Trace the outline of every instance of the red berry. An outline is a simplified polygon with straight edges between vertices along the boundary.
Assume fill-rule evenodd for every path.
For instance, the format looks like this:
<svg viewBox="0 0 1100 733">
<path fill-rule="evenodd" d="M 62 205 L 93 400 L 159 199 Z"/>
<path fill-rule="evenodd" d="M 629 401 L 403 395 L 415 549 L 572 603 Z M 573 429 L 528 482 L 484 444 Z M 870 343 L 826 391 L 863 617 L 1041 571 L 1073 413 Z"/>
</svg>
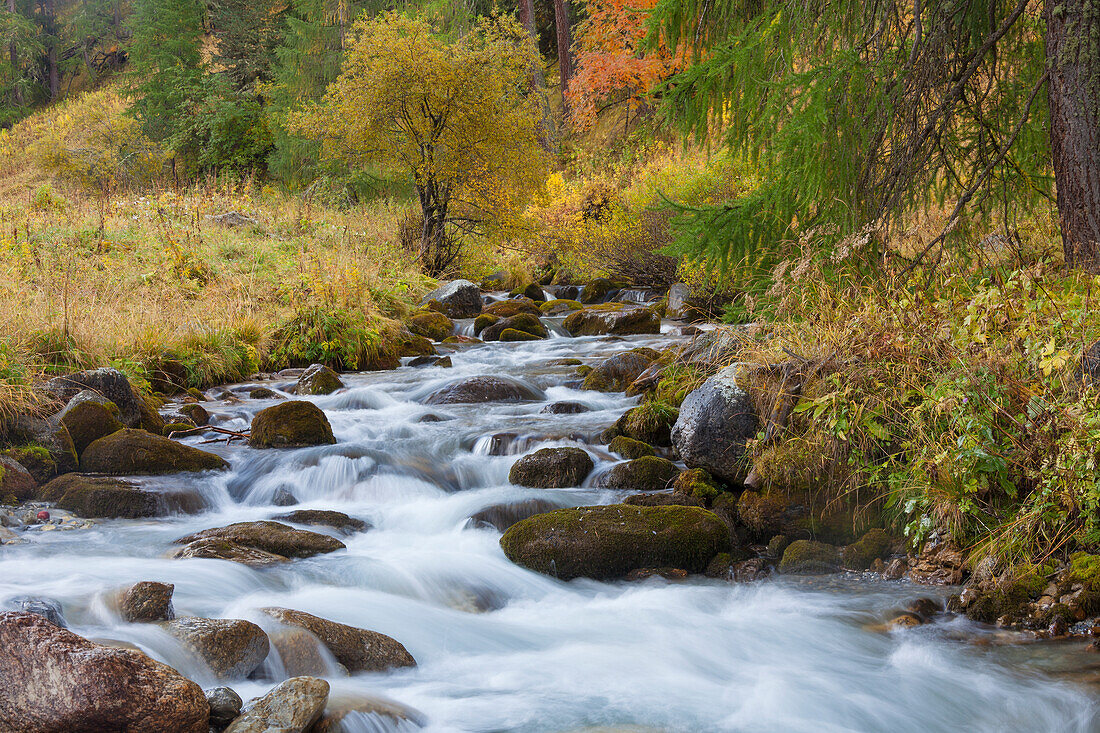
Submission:
<svg viewBox="0 0 1100 733">
<path fill-rule="evenodd" d="M 50 515 L 48 511 L 42 510 L 37 513 L 36 518 L 40 521 L 44 522 L 50 520 Z"/>
</svg>

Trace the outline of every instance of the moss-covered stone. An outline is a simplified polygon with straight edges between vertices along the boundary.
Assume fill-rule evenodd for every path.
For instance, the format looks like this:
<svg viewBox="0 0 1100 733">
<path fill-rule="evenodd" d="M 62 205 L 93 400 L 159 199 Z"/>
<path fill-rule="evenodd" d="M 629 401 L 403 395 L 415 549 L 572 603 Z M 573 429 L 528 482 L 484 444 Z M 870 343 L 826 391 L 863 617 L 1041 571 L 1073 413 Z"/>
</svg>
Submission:
<svg viewBox="0 0 1100 733">
<path fill-rule="evenodd" d="M 653 446 L 626 436 L 618 436 L 611 441 L 608 446 L 609 450 L 628 459 L 635 459 L 650 456 L 655 456 L 656 452 Z"/>
<path fill-rule="evenodd" d="M 675 492 L 705 500 L 713 499 L 722 493 L 717 484 L 709 474 L 704 469 L 690 469 L 681 472 L 677 475 L 672 485 Z"/>
<path fill-rule="evenodd" d="M 188 423 L 177 422 L 165 424 L 164 431 L 165 436 L 171 436 L 175 433 L 179 432 L 183 432 L 194 429 L 196 427 Z"/>
<path fill-rule="evenodd" d="M 148 491 L 129 481 L 111 477 L 69 473 L 55 479 L 38 490 L 36 499 L 53 502 L 59 507 L 86 518 L 144 518 L 161 516 L 174 512 L 195 513 L 205 508 L 205 503 L 199 495 L 188 489 L 158 492 Z"/>
<path fill-rule="evenodd" d="M 737 515 L 741 523 L 748 531 L 755 541 L 762 542 L 775 535 L 782 533 L 788 518 L 789 501 L 787 497 L 777 493 L 763 493 L 747 490 L 741 493 L 737 503 Z"/>
<path fill-rule="evenodd" d="M 521 342 L 542 340 L 542 337 L 529 333 L 511 328 L 506 328 L 500 334 L 498 340 L 502 342 Z"/>
<path fill-rule="evenodd" d="M 664 404 L 652 402 L 644 402 L 623 414 L 612 427 L 605 431 L 603 435 L 604 440 L 609 441 L 620 434 L 659 447 L 667 447 L 671 445 L 671 430 L 678 417 L 678 411 Z"/>
<path fill-rule="evenodd" d="M 483 313 L 474 320 L 474 333 L 479 335 L 487 328 L 503 320 L 503 317 L 489 313 Z"/>
<path fill-rule="evenodd" d="M 730 549 L 729 534 L 726 526 L 717 516 L 701 508 L 680 506 L 645 507 L 618 505 L 556 510 L 520 521 L 506 531 L 499 542 L 505 553 L 514 562 L 535 571 L 565 579 L 580 577 L 603 579 L 622 577 L 638 568 L 674 567 L 693 572 L 703 572 L 714 556 Z"/>
<path fill-rule="evenodd" d="M 543 302 L 547 299 L 541 286 L 534 282 L 530 282 L 513 289 L 509 294 L 511 298 L 524 297 L 534 302 L 539 303 Z"/>
<path fill-rule="evenodd" d="M 197 426 L 207 425 L 209 421 L 209 413 L 202 405 L 196 404 L 185 404 L 180 406 L 177 412 L 187 417 Z"/>
<path fill-rule="evenodd" d="M 844 548 L 843 554 L 844 564 L 847 569 L 860 571 L 868 569 L 876 559 L 884 559 L 891 553 L 892 541 L 888 534 L 882 529 L 872 529 L 867 532 L 856 542 Z"/>
<path fill-rule="evenodd" d="M 539 306 L 533 300 L 526 298 L 517 298 L 492 303 L 484 307 L 482 313 L 504 318 L 512 317 L 521 313 L 526 313 L 537 316 L 542 315 Z"/>
<path fill-rule="evenodd" d="M 584 284 L 580 299 L 583 304 L 591 304 L 600 303 L 606 300 L 611 291 L 615 289 L 613 284 L 608 278 L 595 278 Z"/>
<path fill-rule="evenodd" d="M 0 495 L 13 496 L 20 500 L 30 499 L 34 494 L 37 487 L 37 483 L 29 472 L 20 464 L 12 458 L 6 455 L 0 457 Z"/>
<path fill-rule="evenodd" d="M 779 572 L 786 574 L 825 574 L 839 571 L 841 566 L 839 552 L 835 546 L 810 540 L 797 540 L 789 545 L 785 550 L 779 566 Z"/>
<path fill-rule="evenodd" d="M 80 459 L 81 469 L 86 472 L 113 475 L 158 474 L 228 469 L 229 464 L 220 456 L 138 429 L 123 429 L 95 441 L 86 448 Z"/>
<path fill-rule="evenodd" d="M 484 328 L 479 335 L 485 341 L 501 340 L 501 334 L 508 329 L 516 330 L 530 334 L 539 338 L 548 338 L 548 332 L 537 316 L 527 313 L 521 313 L 514 316 L 502 319 Z"/>
<path fill-rule="evenodd" d="M 314 526 L 327 526 L 339 530 L 348 534 L 365 531 L 372 527 L 368 522 L 337 511 L 313 509 L 303 509 L 289 512 L 284 514 L 276 515 L 273 519 Z"/>
<path fill-rule="evenodd" d="M 673 462 L 656 456 L 647 456 L 616 465 L 604 476 L 601 482 L 603 486 L 612 489 L 644 491 L 653 491 L 666 489 L 680 471 Z"/>
<path fill-rule="evenodd" d="M 176 544 L 188 544 L 201 540 L 222 540 L 289 558 L 305 558 L 346 548 L 343 543 L 330 536 L 306 530 L 295 529 L 281 523 L 272 521 L 253 521 L 236 523 L 223 527 L 208 529 L 179 538 Z"/>
<path fill-rule="evenodd" d="M 122 429 L 124 426 L 119 418 L 119 407 L 103 396 L 86 389 L 74 396 L 59 415 L 59 419 L 68 431 L 78 455 L 82 454 L 89 444 L 100 438 Z"/>
<path fill-rule="evenodd" d="M 41 484 L 45 483 L 58 475 L 58 467 L 53 455 L 46 447 L 39 445 L 23 445 L 8 449 L 2 454 L 11 458 L 21 465 L 32 476 L 36 483 Z"/>
<path fill-rule="evenodd" d="M 625 309 L 591 308 L 573 312 L 565 318 L 562 325 L 572 336 L 656 334 L 660 333 L 660 318 L 653 310 L 642 307 Z"/>
<path fill-rule="evenodd" d="M 594 462 L 584 449 L 570 447 L 542 448 L 520 459 L 512 466 L 509 475 L 509 482 L 522 486 L 536 488 L 559 488 L 580 486 L 584 479 L 593 470 Z"/>
<path fill-rule="evenodd" d="M 451 336 L 443 340 L 443 344 L 458 346 L 469 346 L 482 343 L 482 340 L 478 338 L 467 336 L 458 335 L 454 336 Z"/>
<path fill-rule="evenodd" d="M 261 410 L 253 417 L 249 445 L 256 448 L 284 448 L 331 444 L 336 442 L 330 423 L 322 410 L 312 403 L 304 401 L 291 400 Z"/>
<path fill-rule="evenodd" d="M 540 305 L 540 309 L 543 314 L 548 316 L 559 315 L 583 309 L 584 306 L 579 302 L 575 300 L 558 298 L 553 300 L 548 301 Z"/>
<path fill-rule="evenodd" d="M 376 371 L 396 368 L 399 364 L 398 358 L 403 357 L 430 355 L 435 355 L 437 352 L 430 339 L 414 334 L 406 329 L 401 329 L 389 345 L 387 355 L 380 354 L 371 364 L 361 365 L 361 369 L 365 371 Z"/>
<path fill-rule="evenodd" d="M 434 311 L 420 311 L 410 316 L 405 323 L 410 332 L 430 339 L 434 341 L 441 341 L 452 334 L 454 330 L 454 322 L 442 313 Z"/>
<path fill-rule="evenodd" d="M 993 623 L 1003 618 L 1013 621 L 1018 621 L 1027 614 L 1027 605 L 1039 597 L 1049 582 L 1046 572 L 1039 572 L 1033 566 L 1020 566 L 1008 571 L 988 588 L 974 589 L 977 595 L 966 607 L 966 615 L 972 619 L 988 623 Z"/>
<path fill-rule="evenodd" d="M 335 371 L 326 365 L 318 364 L 313 364 L 301 374 L 294 389 L 295 393 L 301 395 L 327 395 L 341 389 L 345 386 Z"/>
<path fill-rule="evenodd" d="M 649 348 L 637 348 L 613 356 L 597 364 L 585 377 L 582 385 L 582 389 L 610 392 L 624 391 L 634 380 L 660 356 L 659 352 Z"/>
</svg>

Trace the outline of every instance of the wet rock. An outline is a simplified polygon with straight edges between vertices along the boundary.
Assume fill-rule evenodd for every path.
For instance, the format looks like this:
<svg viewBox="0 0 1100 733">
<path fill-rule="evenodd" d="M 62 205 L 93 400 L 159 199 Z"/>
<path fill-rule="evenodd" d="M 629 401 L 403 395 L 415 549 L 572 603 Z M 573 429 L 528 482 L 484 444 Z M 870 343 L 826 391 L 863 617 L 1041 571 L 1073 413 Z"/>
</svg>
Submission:
<svg viewBox="0 0 1100 733">
<path fill-rule="evenodd" d="M 359 367 L 367 371 L 398 368 L 399 364 L 399 357 L 405 357 L 427 355 L 435 355 L 437 351 L 430 340 L 421 336 L 412 333 L 402 327 L 393 340 L 393 355 L 380 356 L 372 363 Z"/>
<path fill-rule="evenodd" d="M 525 285 L 522 285 L 512 290 L 509 294 L 511 298 L 523 297 L 535 302 L 540 303 L 546 301 L 546 297 L 542 287 L 534 282 L 530 282 Z"/>
<path fill-rule="evenodd" d="M 272 505 L 282 507 L 293 506 L 300 503 L 292 491 L 285 487 L 281 486 L 275 490 L 272 499 Z"/>
<path fill-rule="evenodd" d="M 205 508 L 205 500 L 192 489 L 182 487 L 160 491 L 150 491 L 123 479 L 105 476 L 70 473 L 60 476 L 39 489 L 36 495 L 37 500 L 53 502 L 59 507 L 86 518 L 127 518 L 131 519 L 163 516 L 170 513 L 196 513 Z"/>
<path fill-rule="evenodd" d="M 660 333 L 660 316 L 651 309 L 642 307 L 634 308 L 610 308 L 597 306 L 574 312 L 565 318 L 562 325 L 571 336 L 655 334 Z"/>
<path fill-rule="evenodd" d="M 702 499 L 676 492 L 670 493 L 647 493 L 630 495 L 624 498 L 623 503 L 628 505 L 652 507 L 659 506 L 689 506 L 705 508 L 705 503 Z"/>
<path fill-rule="evenodd" d="M 323 716 L 312 728 L 311 733 L 352 733 L 356 731 L 397 729 L 404 730 L 410 726 L 422 727 L 428 724 L 425 716 L 417 710 L 385 698 L 357 693 L 334 694 L 330 697 Z"/>
<path fill-rule="evenodd" d="M 763 580 L 770 576 L 772 572 L 772 567 L 764 558 L 750 558 L 733 564 L 730 571 L 730 579 L 734 582 L 745 583 Z"/>
<path fill-rule="evenodd" d="M 316 636 L 342 665 L 351 672 L 368 671 L 382 671 L 387 669 L 416 666 L 416 662 L 401 643 L 383 634 L 346 625 L 296 610 L 272 607 L 261 610 L 284 625 L 303 628 Z"/>
<path fill-rule="evenodd" d="M 256 387 L 249 390 L 247 394 L 250 399 L 258 400 L 275 399 L 279 397 L 278 393 L 271 389 L 266 387 Z"/>
<path fill-rule="evenodd" d="M 566 401 L 562 401 L 549 404 L 542 408 L 541 413 L 548 414 L 577 414 L 590 411 L 590 408 L 578 402 Z"/>
<path fill-rule="evenodd" d="M 887 629 L 892 630 L 899 630 L 916 627 L 922 625 L 922 620 L 914 614 L 909 613 L 905 613 L 897 616 L 888 621 L 886 625 Z"/>
<path fill-rule="evenodd" d="M 737 501 L 737 516 L 755 541 L 763 541 L 782 533 L 791 515 L 789 501 L 786 496 L 774 493 L 764 493 L 747 490 L 742 492 Z"/>
<path fill-rule="evenodd" d="M 673 462 L 656 456 L 645 456 L 616 465 L 601 477 L 600 484 L 609 489 L 644 491 L 659 491 L 667 488 L 680 472 Z"/>
<path fill-rule="evenodd" d="M 680 407 L 679 415 L 671 433 L 672 441 L 681 457 L 690 468 L 703 468 L 716 477 L 730 484 L 740 484 L 747 474 L 748 467 L 743 459 L 746 443 L 756 435 L 759 424 L 750 396 L 737 382 L 738 364 L 722 370 L 688 395 Z"/>
<path fill-rule="evenodd" d="M 609 441 L 618 436 L 623 435 L 651 445 L 665 447 L 671 446 L 671 430 L 677 419 L 679 413 L 675 410 L 655 410 L 650 404 L 642 404 L 629 410 L 620 417 L 611 428 L 604 432 L 603 439 Z"/>
<path fill-rule="evenodd" d="M 487 326 L 479 333 L 483 341 L 508 340 L 503 337 L 504 332 L 508 330 L 516 330 L 528 334 L 536 339 L 544 339 L 548 337 L 548 331 L 535 314 L 521 313 L 514 316 L 501 319 Z"/>
<path fill-rule="evenodd" d="M 281 629 L 269 635 L 270 642 L 278 653 L 286 675 L 290 677 L 303 676 L 329 676 L 338 668 L 338 664 L 317 637 L 307 630 L 297 627 L 281 628 Z"/>
<path fill-rule="evenodd" d="M 541 499 L 532 499 L 524 501 L 490 506 L 474 514 L 470 518 L 471 523 L 476 527 L 491 527 L 502 532 L 506 530 L 514 524 L 529 517 L 557 509 L 557 505 Z"/>
<path fill-rule="evenodd" d="M 36 479 L 41 484 L 57 475 L 77 470 L 78 458 L 67 428 L 56 418 L 44 419 L 28 416 L 20 416 L 13 421 L 7 432 L 7 438 L 10 442 L 22 444 L 31 451 L 31 456 L 41 448 L 45 449 L 49 455 L 48 462 L 40 454 L 34 462 L 42 464 L 43 475 Z M 7 452 L 34 474 L 31 464 L 24 462 L 16 451 L 21 449 L 15 448 Z"/>
<path fill-rule="evenodd" d="M 229 687 L 215 687 L 204 691 L 206 699 L 210 709 L 209 725 L 213 733 L 221 733 L 235 719 L 240 715 L 243 703 L 239 695 Z"/>
<path fill-rule="evenodd" d="M 130 428 L 143 428 L 152 432 L 159 432 L 162 425 L 145 400 L 136 393 L 125 375 L 114 368 L 101 368 L 71 374 L 50 379 L 46 387 L 49 391 L 67 402 L 82 391 L 89 390 L 105 398 L 117 406 L 119 410 L 119 418 L 123 425 Z"/>
<path fill-rule="evenodd" d="M 28 733 L 102 733 L 106 731 L 171 731 L 175 733 L 207 733 L 209 707 L 200 687 L 166 666 L 138 652 L 97 645 L 34 614 L 15 612 L 0 614 L 0 730 Z"/>
<path fill-rule="evenodd" d="M 611 441 L 608 445 L 609 450 L 628 459 L 634 459 L 643 457 L 656 455 L 655 449 L 648 444 L 625 436 L 618 436 Z"/>
<path fill-rule="evenodd" d="M 298 379 L 294 389 L 295 394 L 302 395 L 328 395 L 345 386 L 335 371 L 329 367 L 321 364 L 313 364 L 305 370 Z"/>
<path fill-rule="evenodd" d="M 19 462 L 8 456 L 0 455 L 0 497 L 11 496 L 20 501 L 24 501 L 33 497 L 38 487 L 37 483 L 33 477 Z"/>
<path fill-rule="evenodd" d="M 519 298 L 492 303 L 484 307 L 483 311 L 483 315 L 489 315 L 498 318 L 510 318 L 522 313 L 526 313 L 537 317 L 542 314 L 539 306 L 529 299 L 525 298 Z"/>
<path fill-rule="evenodd" d="M 236 523 L 223 527 L 204 530 L 178 539 L 176 544 L 188 544 L 200 540 L 224 540 L 235 544 L 288 558 L 306 558 L 347 548 L 342 542 L 327 535 L 305 530 L 295 529 L 281 523 L 272 521 L 254 521 Z"/>
<path fill-rule="evenodd" d="M 666 365 L 659 360 L 652 363 L 647 367 L 632 381 L 627 385 L 624 391 L 626 396 L 635 396 L 655 391 L 664 378 Z"/>
<path fill-rule="evenodd" d="M 782 558 L 783 553 L 789 545 L 791 541 L 786 535 L 780 534 L 771 538 L 768 543 L 766 549 L 767 556 L 777 560 Z"/>
<path fill-rule="evenodd" d="M 559 488 L 579 486 L 594 467 L 593 461 L 586 451 L 580 448 L 563 447 L 559 448 L 543 448 L 520 459 L 513 465 L 509 473 L 509 481 L 514 484 L 534 488 Z"/>
<path fill-rule="evenodd" d="M 484 331 L 486 329 L 502 320 L 502 317 L 491 313 L 483 313 L 474 320 L 474 333 L 480 336 Z"/>
<path fill-rule="evenodd" d="M 441 312 L 427 311 L 421 311 L 411 315 L 405 322 L 407 328 L 414 334 L 436 341 L 442 341 L 454 332 L 455 324 L 448 316 Z"/>
<path fill-rule="evenodd" d="M 233 561 L 252 567 L 261 568 L 288 561 L 287 557 L 246 546 L 223 539 L 200 539 L 188 543 L 171 556 L 176 559 L 216 559 Z"/>
<path fill-rule="evenodd" d="M 594 366 L 592 370 L 586 374 L 582 385 L 582 389 L 609 392 L 623 391 L 661 355 L 654 350 L 647 348 L 637 348 L 611 357 Z"/>
<path fill-rule="evenodd" d="M 363 520 L 351 517 L 341 512 L 329 510 L 298 510 L 284 514 L 276 515 L 273 519 L 314 526 L 327 526 L 341 531 L 347 534 L 365 531 L 371 528 L 370 524 Z"/>
<path fill-rule="evenodd" d="M 159 474 L 227 469 L 230 465 L 219 456 L 139 429 L 124 429 L 94 441 L 81 453 L 80 464 L 84 472 L 112 475 Z"/>
<path fill-rule="evenodd" d="M 947 543 L 941 543 L 934 545 L 929 545 L 924 548 L 919 557 L 909 563 L 908 578 L 915 583 L 930 585 L 957 585 L 962 583 L 968 573 L 965 558 L 962 552 Z"/>
<path fill-rule="evenodd" d="M 880 529 L 871 529 L 863 535 L 859 541 L 844 548 L 843 553 L 844 566 L 848 569 L 860 571 L 868 569 L 875 560 L 882 560 L 890 554 L 893 542 L 887 533 Z"/>
<path fill-rule="evenodd" d="M 49 449 L 41 445 L 22 445 L 4 451 L 2 456 L 15 462 L 24 471 L 29 474 L 36 484 L 46 483 L 59 474 L 57 462 L 54 456 Z M 0 487 L 0 496 L 15 495 L 15 487 L 6 488 Z M 73 470 L 76 466 L 75 462 L 70 465 L 69 470 Z M 8 466 L 6 462 L 0 461 L 0 466 Z"/>
<path fill-rule="evenodd" d="M 296 400 L 291 400 L 260 410 L 252 419 L 249 446 L 256 448 L 287 448 L 329 444 L 336 443 L 330 423 L 322 410 L 311 402 Z"/>
<path fill-rule="evenodd" d="M 269 652 L 269 641 L 265 632 L 256 624 L 240 619 L 210 619 L 198 617 L 182 617 L 161 623 L 162 628 L 202 659 L 216 676 L 222 679 L 236 679 L 246 677 L 258 668 Z"/>
<path fill-rule="evenodd" d="M 64 617 L 61 602 L 55 599 L 35 596 L 17 596 L 5 600 L 2 606 L 2 610 L 9 611 L 17 611 L 39 615 L 60 628 L 67 628 L 67 623 Z"/>
<path fill-rule="evenodd" d="M 256 704 L 230 724 L 224 733 L 306 733 L 320 718 L 324 710 L 329 691 L 329 682 L 312 677 L 302 676 L 286 680 L 262 697 Z"/>
<path fill-rule="evenodd" d="M 474 318 L 482 311 L 482 304 L 480 290 L 477 285 L 467 280 L 452 280 L 425 296 L 422 303 L 426 303 L 432 300 L 438 301 L 442 307 L 444 313 L 451 318 Z"/>
<path fill-rule="evenodd" d="M 564 314 L 583 309 L 583 305 L 576 300 L 558 298 L 543 303 L 539 306 L 543 315 L 551 316 Z"/>
<path fill-rule="evenodd" d="M 804 574 L 808 575 L 838 572 L 841 567 L 840 555 L 836 547 L 828 544 L 809 540 L 796 540 L 786 548 L 779 566 L 779 572 L 786 574 Z"/>
<path fill-rule="evenodd" d="M 730 549 L 729 533 L 725 524 L 715 515 L 700 508 L 678 506 L 644 507 L 617 505 L 558 510 L 526 519 L 510 527 L 501 538 L 501 546 L 510 560 L 532 570 L 564 579 L 583 577 L 602 579 L 622 577 L 634 569 L 652 567 L 677 567 L 692 572 L 703 572 L 714 555 Z"/>
<path fill-rule="evenodd" d="M 601 303 L 607 300 L 610 293 L 615 289 L 613 283 L 606 278 L 594 278 L 583 285 L 583 288 L 580 294 L 580 301 L 585 304 L 590 304 Z"/>
<path fill-rule="evenodd" d="M 543 398 L 542 393 L 523 383 L 509 378 L 489 376 L 478 376 L 454 382 L 434 392 L 425 400 L 425 404 L 437 405 L 471 403 L 536 401 Z"/>
<path fill-rule="evenodd" d="M 93 391 L 83 390 L 73 397 L 57 417 L 68 431 L 78 455 L 82 454 L 87 446 L 96 440 L 116 432 L 124 427 L 119 418 L 119 409 L 113 402 Z"/>
<path fill-rule="evenodd" d="M 941 613 L 944 609 L 943 602 L 933 598 L 923 597 L 907 602 L 905 610 L 909 613 L 917 615 L 923 623 L 930 620 Z"/>
<path fill-rule="evenodd" d="M 174 584 L 151 581 L 141 581 L 121 592 L 119 600 L 119 610 L 123 620 L 131 623 L 169 621 L 175 618 L 172 600 Z"/>
<path fill-rule="evenodd" d="M 631 581 L 638 581 L 647 579 L 653 577 L 659 577 L 664 579 L 673 581 L 686 579 L 689 575 L 688 571 L 677 568 L 640 568 L 631 571 L 624 576 L 624 580 Z"/>
</svg>

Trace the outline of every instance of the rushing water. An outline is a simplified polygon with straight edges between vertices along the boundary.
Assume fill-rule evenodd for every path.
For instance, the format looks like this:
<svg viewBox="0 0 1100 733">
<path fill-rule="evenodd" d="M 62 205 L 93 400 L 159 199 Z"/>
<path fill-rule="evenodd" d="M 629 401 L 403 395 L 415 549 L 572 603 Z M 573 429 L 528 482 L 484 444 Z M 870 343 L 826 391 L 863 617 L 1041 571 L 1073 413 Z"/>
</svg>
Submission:
<svg viewBox="0 0 1100 733">
<path fill-rule="evenodd" d="M 520 454 L 548 445 L 586 445 L 604 471 L 615 458 L 589 442 L 636 401 L 619 395 L 584 392 L 569 387 L 574 369 L 554 362 L 572 356 L 591 362 L 639 344 L 665 346 L 674 336 L 572 339 L 559 337 L 534 343 L 488 344 L 455 352 L 451 369 L 431 367 L 346 376 L 347 390 L 313 400 L 327 412 L 339 444 L 291 451 L 255 451 L 239 445 L 213 448 L 232 462 L 232 470 L 192 480 L 211 506 L 204 514 L 146 521 L 105 521 L 86 531 L 27 533 L 28 544 L 5 546 L 0 554 L 0 599 L 23 593 L 60 599 L 70 626 L 84 636 L 128 641 L 208 687 L 216 683 L 208 670 L 155 625 L 123 624 L 106 601 L 112 590 L 143 579 L 175 583 L 176 614 L 264 620 L 255 609 L 277 604 L 387 634 L 401 641 L 419 662 L 418 668 L 332 679 L 334 695 L 364 691 L 419 709 L 426 728 L 435 731 L 726 731 L 765 732 L 1094 731 L 1100 729 L 1100 711 L 1092 682 L 1099 665 L 1081 644 L 999 644 L 995 635 L 955 619 L 899 633 L 874 630 L 906 601 L 935 592 L 909 584 L 836 577 L 813 580 L 778 579 L 745 586 L 701 578 L 675 583 L 656 578 L 634 583 L 562 582 L 518 568 L 503 557 L 496 530 L 470 527 L 469 515 L 496 504 L 540 497 L 563 506 L 617 501 L 615 493 L 591 487 L 533 491 L 508 484 L 508 469 Z M 186 533 L 235 521 L 267 518 L 286 510 L 271 503 L 288 490 L 304 508 L 333 509 L 371 521 L 375 528 L 343 539 L 348 550 L 260 570 L 222 560 L 167 560 L 173 540 Z M 484 374 L 512 376 L 541 391 L 541 402 L 427 407 L 423 398 L 453 379 Z M 274 401 L 207 402 L 215 425 L 245 429 L 254 413 Z M 565 416 L 540 413 L 548 401 L 584 402 L 592 411 Z M 240 679 L 229 683 L 245 698 L 264 693 L 274 683 Z M 396 730 L 388 720 L 365 715 L 347 726 L 360 731 Z M 264 668 L 277 677 L 277 662 Z"/>
</svg>

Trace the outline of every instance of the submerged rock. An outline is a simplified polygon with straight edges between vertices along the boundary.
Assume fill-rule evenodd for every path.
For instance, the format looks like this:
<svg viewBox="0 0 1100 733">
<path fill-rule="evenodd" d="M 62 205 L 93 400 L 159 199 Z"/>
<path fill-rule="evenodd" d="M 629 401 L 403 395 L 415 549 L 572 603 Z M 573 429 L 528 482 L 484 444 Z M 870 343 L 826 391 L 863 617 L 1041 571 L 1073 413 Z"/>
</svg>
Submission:
<svg viewBox="0 0 1100 733">
<path fill-rule="evenodd" d="M 123 429 L 93 442 L 83 452 L 80 459 L 81 469 L 86 472 L 113 475 L 158 474 L 228 469 L 229 464 L 220 456 L 138 429 Z"/>
<path fill-rule="evenodd" d="M 526 519 L 510 527 L 501 538 L 501 546 L 510 560 L 532 570 L 564 579 L 583 577 L 598 579 L 619 578 L 638 568 L 669 567 L 681 568 L 690 572 L 702 572 L 714 556 L 730 548 L 729 529 L 715 514 L 700 508 L 680 506 L 645 507 L 617 505 L 558 510 Z"/>
<path fill-rule="evenodd" d="M 593 470 L 594 462 L 584 449 L 569 447 L 543 448 L 519 459 L 511 468 L 509 475 L 509 481 L 514 484 L 534 488 L 560 488 L 580 486 L 584 479 Z"/>
<path fill-rule="evenodd" d="M 216 676 L 222 679 L 234 679 L 246 677 L 258 668 L 267 656 L 269 649 L 269 643 L 266 633 L 254 623 L 239 619 L 212 619 L 197 617 L 183 617 L 161 623 L 162 628 L 202 659 Z"/>
<path fill-rule="evenodd" d="M 487 507 L 471 516 L 470 520 L 475 527 L 491 527 L 503 532 L 517 522 L 537 514 L 548 512 L 559 507 L 548 501 L 537 499 L 529 499 L 529 500 L 505 504 L 498 504 Z"/>
<path fill-rule="evenodd" d="M 252 419 L 249 446 L 256 448 L 287 448 L 329 444 L 336 443 L 330 423 L 322 410 L 311 402 L 298 400 L 290 400 L 261 410 Z"/>
<path fill-rule="evenodd" d="M 474 318 L 482 311 L 482 304 L 480 290 L 477 285 L 467 280 L 460 280 L 449 281 L 425 296 L 422 303 L 427 303 L 432 300 L 438 301 L 441 305 L 444 313 L 451 318 Z"/>
<path fill-rule="evenodd" d="M 727 483 L 738 484 L 744 480 L 748 468 L 744 460 L 746 443 L 756 435 L 759 422 L 749 394 L 737 384 L 738 364 L 724 369 L 689 394 L 681 405 L 678 417 L 671 433 L 672 440 L 679 454 L 689 468 L 701 468 Z"/>
<path fill-rule="evenodd" d="M 123 620 L 131 623 L 169 621 L 175 618 L 172 597 L 174 590 L 173 584 L 150 581 L 141 581 L 123 590 L 119 598 L 119 610 Z"/>
<path fill-rule="evenodd" d="M 341 512 L 328 510 L 297 510 L 276 516 L 272 519 L 288 521 L 292 523 L 319 526 L 327 526 L 339 530 L 348 534 L 365 531 L 371 527 L 369 523 L 363 520 L 351 517 Z"/>
<path fill-rule="evenodd" d="M 541 393 L 528 385 L 507 378 L 490 376 L 477 376 L 452 383 L 434 392 L 425 400 L 425 404 L 437 405 L 470 403 L 535 401 L 544 398 Z"/>
<path fill-rule="evenodd" d="M 283 682 L 265 695 L 248 710 L 230 724 L 224 733 L 306 733 L 320 718 L 324 710 L 329 691 L 329 682 L 312 677 L 294 677 Z"/>
<path fill-rule="evenodd" d="M 345 386 L 335 371 L 329 367 L 321 364 L 313 364 L 305 370 L 296 382 L 294 392 L 299 395 L 328 395 Z"/>
<path fill-rule="evenodd" d="M 611 357 L 601 362 L 585 375 L 582 385 L 582 389 L 609 392 L 624 391 L 631 383 L 659 357 L 659 353 L 650 348 L 637 348 Z"/>
<path fill-rule="evenodd" d="M 201 540 L 223 540 L 242 546 L 259 550 L 286 558 L 306 558 L 347 548 L 342 542 L 327 535 L 305 530 L 295 529 L 281 523 L 272 521 L 253 521 L 236 523 L 223 527 L 204 530 L 178 539 L 176 544 L 189 544 Z"/>
<path fill-rule="evenodd" d="M 142 518 L 162 516 L 173 512 L 196 513 L 205 508 L 205 500 L 192 489 L 183 487 L 161 491 L 147 490 L 127 480 L 106 476 L 70 473 L 58 477 L 39 489 L 36 496 L 39 500 L 54 502 L 58 507 L 87 518 Z"/>
<path fill-rule="evenodd" d="M 385 698 L 359 693 L 331 694 L 324 714 L 311 730 L 311 733 L 351 733 L 355 731 L 380 730 L 404 730 L 410 725 L 423 728 L 427 723 L 425 716 L 417 710 Z"/>
<path fill-rule="evenodd" d="M 285 625 L 303 628 L 316 636 L 349 672 L 368 671 L 382 671 L 387 669 L 416 666 L 416 662 L 403 645 L 394 639 L 383 634 L 350 626 L 295 610 L 275 607 L 261 609 L 266 614 Z"/>
<path fill-rule="evenodd" d="M 168 667 L 139 652 L 100 646 L 33 614 L 14 612 L 0 614 L 0 730 L 24 733 L 102 733 L 106 731 L 171 731 L 175 733 L 208 733 L 209 706 L 200 687 Z"/>
<path fill-rule="evenodd" d="M 288 677 L 303 676 L 328 676 L 342 666 L 330 659 L 331 655 L 315 635 L 301 627 L 282 628 L 268 636 L 271 644 L 277 652 L 285 673 Z M 342 674 L 348 674 L 345 669 Z"/>
</svg>

